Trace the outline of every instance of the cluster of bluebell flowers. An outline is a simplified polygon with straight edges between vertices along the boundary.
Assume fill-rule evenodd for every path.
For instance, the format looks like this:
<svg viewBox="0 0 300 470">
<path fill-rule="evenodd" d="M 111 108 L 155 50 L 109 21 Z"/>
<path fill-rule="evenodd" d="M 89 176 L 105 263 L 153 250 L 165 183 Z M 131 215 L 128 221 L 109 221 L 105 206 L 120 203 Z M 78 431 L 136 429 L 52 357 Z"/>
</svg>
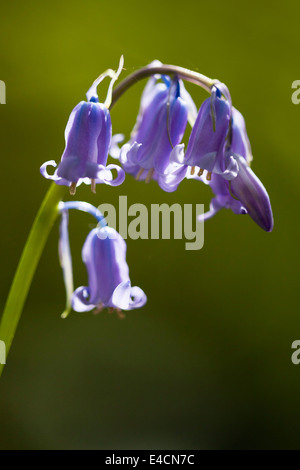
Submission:
<svg viewBox="0 0 300 470">
<path fill-rule="evenodd" d="M 47 165 L 57 166 L 54 161 L 45 162 L 40 169 L 43 176 L 51 179 L 57 184 L 69 186 L 70 194 L 74 196 L 76 188 L 82 183 L 90 184 L 93 193 L 98 183 L 117 185 L 123 183 L 126 172 L 137 180 L 143 180 L 147 183 L 154 179 L 164 191 L 173 192 L 184 179 L 195 179 L 210 186 L 214 194 L 209 211 L 199 218 L 199 223 L 211 217 L 222 208 L 229 208 L 236 214 L 247 214 L 263 229 L 268 232 L 273 229 L 273 215 L 267 191 L 250 167 L 252 156 L 251 148 L 242 114 L 232 106 L 231 96 L 227 87 L 217 80 L 211 80 L 199 74 L 179 67 L 164 65 L 157 60 L 128 77 L 113 91 L 113 85 L 120 75 L 123 65 L 122 57 L 117 72 L 108 70 L 97 79 L 87 93 L 87 101 L 80 102 L 71 113 L 65 132 L 66 146 L 59 164 L 53 175 L 47 174 Z M 105 306 L 118 312 L 143 306 L 147 299 L 140 287 L 131 287 L 126 257 L 126 244 L 122 237 L 113 229 L 107 226 L 102 215 L 92 205 L 82 202 L 66 202 L 61 204 L 59 209 L 62 215 L 60 229 L 60 254 L 67 294 L 65 317 L 72 307 L 76 311 L 102 310 Z M 71 208 L 92 213 L 99 225 L 88 234 L 82 250 L 82 259 L 86 266 L 88 277 L 88 286 L 74 289 L 68 230 L 68 213 Z M 128 142 L 123 144 L 124 136 L 120 134 L 113 135 L 109 108 L 137 79 L 150 77 L 142 95 L 139 112 Z M 211 94 L 198 109 L 183 83 L 184 78 L 203 87 Z M 111 78 L 105 103 L 98 103 L 97 86 L 107 76 Z M 188 122 L 192 128 L 186 148 L 182 142 Z M 107 164 L 108 155 L 117 160 L 118 164 Z M 112 170 L 116 170 L 117 178 L 113 179 Z"/>
</svg>

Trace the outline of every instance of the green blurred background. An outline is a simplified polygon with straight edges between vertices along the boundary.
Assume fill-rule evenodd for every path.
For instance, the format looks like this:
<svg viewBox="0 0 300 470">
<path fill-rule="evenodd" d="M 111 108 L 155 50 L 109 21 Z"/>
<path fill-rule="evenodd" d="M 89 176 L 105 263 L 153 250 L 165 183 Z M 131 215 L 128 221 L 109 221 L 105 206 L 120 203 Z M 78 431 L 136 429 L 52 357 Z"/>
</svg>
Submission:
<svg viewBox="0 0 300 470">
<path fill-rule="evenodd" d="M 0 449 L 224 449 L 299 448 L 300 405 L 299 401 L 300 367 L 291 363 L 292 341 L 300 339 L 299 298 L 299 137 L 300 107 L 291 103 L 291 83 L 299 77 L 299 3 L 294 0 L 285 5 L 278 1 L 260 2 L 258 7 L 251 1 L 151 1 L 107 2 L 92 0 L 80 1 L 22 1 L 1 2 L 0 31 L 0 77 L 7 85 L 7 104 L 0 107 L 1 185 L 1 304 L 2 308 L 33 219 L 50 184 L 39 175 L 39 166 L 46 160 L 59 160 L 64 147 L 64 129 L 71 110 L 80 101 L 95 78 L 108 67 L 116 68 L 121 52 L 125 57 L 125 75 L 155 59 L 193 69 L 226 82 L 231 92 L 234 104 L 245 116 L 254 156 L 253 169 L 266 186 L 271 198 L 275 221 L 274 233 L 266 234 L 248 217 L 240 217 L 225 209 L 205 225 L 205 246 L 200 252 L 185 251 L 183 240 L 128 240 L 128 260 L 133 284 L 141 286 L 149 296 L 146 307 L 127 313 L 125 321 L 105 312 L 99 315 L 73 313 L 66 321 L 59 318 L 65 303 L 62 277 L 57 256 L 58 224 L 53 229 L 35 276 L 0 384 Z M 79 188 L 77 197 L 97 205 L 104 202 L 117 204 L 119 195 L 128 195 L 128 203 L 205 203 L 207 209 L 211 194 L 209 188 L 194 181 L 185 181 L 174 194 L 166 194 L 154 183 L 147 185 L 136 182 L 129 176 L 119 188 L 99 186 L 95 197 L 88 188 Z M 134 123 L 144 83 L 138 83 L 112 110 L 113 132 L 123 132 L 128 136 Z M 80 258 L 80 249 L 93 221 L 88 215 L 73 213 L 70 222 L 76 286 L 86 285 L 86 272 Z M 194 86 L 187 86 L 199 107 L 206 93 Z"/>
</svg>

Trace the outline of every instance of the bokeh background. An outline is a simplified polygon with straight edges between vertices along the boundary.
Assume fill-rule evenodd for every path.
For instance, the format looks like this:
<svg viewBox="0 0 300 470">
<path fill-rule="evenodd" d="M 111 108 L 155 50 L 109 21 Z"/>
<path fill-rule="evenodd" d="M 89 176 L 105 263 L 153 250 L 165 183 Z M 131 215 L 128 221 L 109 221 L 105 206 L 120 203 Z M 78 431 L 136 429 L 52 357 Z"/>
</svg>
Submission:
<svg viewBox="0 0 300 470">
<path fill-rule="evenodd" d="M 226 209 L 205 225 L 205 246 L 200 252 L 185 251 L 182 240 L 128 240 L 128 260 L 133 284 L 141 286 L 148 295 L 148 303 L 143 309 L 129 312 L 124 321 L 106 312 L 99 315 L 73 313 L 66 321 L 59 318 L 65 303 L 62 277 L 57 256 L 58 224 L 54 227 L 36 273 L 0 384 L 0 449 L 262 449 L 299 448 L 300 389 L 300 367 L 291 362 L 292 342 L 300 338 L 299 297 L 299 231 L 300 107 L 291 102 L 291 83 L 299 77 L 299 2 L 292 0 L 288 6 L 279 1 L 241 1 L 187 2 L 154 0 L 150 3 L 136 1 L 12 1 L 1 4 L 0 29 L 0 77 L 7 85 L 7 104 L 0 107 L 1 189 L 1 304 L 3 308 L 16 267 L 33 220 L 50 183 L 39 175 L 39 166 L 46 160 L 59 160 L 64 147 L 64 129 L 71 110 L 80 101 L 95 78 L 108 67 L 116 68 L 121 52 L 125 57 L 125 75 L 155 59 L 193 69 L 223 81 L 229 86 L 234 104 L 245 116 L 254 156 L 253 169 L 266 186 L 271 198 L 275 221 L 274 233 L 265 233 L 248 217 L 237 216 Z M 209 188 L 194 181 L 184 182 L 174 194 L 166 194 L 154 183 L 146 185 L 129 177 L 120 188 L 99 186 L 95 197 L 88 188 L 79 188 L 77 197 L 97 205 L 106 202 L 118 205 L 118 195 L 128 195 L 128 203 L 203 203 L 208 207 L 211 194 Z M 137 113 L 144 82 L 133 87 L 112 110 L 113 132 L 123 132 L 128 137 Z M 86 273 L 80 257 L 81 247 L 93 221 L 88 215 L 72 213 L 70 225 L 76 285 L 86 285 Z M 194 86 L 187 86 L 199 107 L 206 93 Z M 105 81 L 100 93 L 105 94 Z"/>
</svg>

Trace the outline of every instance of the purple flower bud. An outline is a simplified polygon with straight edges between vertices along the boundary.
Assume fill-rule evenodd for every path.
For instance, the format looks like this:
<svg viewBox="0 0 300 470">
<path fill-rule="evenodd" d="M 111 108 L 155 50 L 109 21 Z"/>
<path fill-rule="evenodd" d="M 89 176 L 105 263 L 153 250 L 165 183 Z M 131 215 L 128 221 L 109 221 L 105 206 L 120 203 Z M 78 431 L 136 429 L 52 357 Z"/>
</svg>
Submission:
<svg viewBox="0 0 300 470">
<path fill-rule="evenodd" d="M 129 275 L 129 270 L 126 260 L 126 244 L 123 238 L 113 229 L 109 227 L 103 227 L 100 229 L 93 229 L 88 235 L 83 247 L 82 254 L 82 259 L 86 266 L 88 274 L 88 287 L 81 287 L 76 290 L 72 297 L 72 306 L 75 311 L 87 311 L 91 310 L 95 307 L 100 310 L 104 307 L 108 307 L 125 310 L 129 310 L 141 307 L 146 303 L 147 299 L 143 291 L 138 287 L 131 287 Z"/>
<path fill-rule="evenodd" d="M 231 181 L 225 180 L 221 175 L 213 174 L 209 184 L 215 195 L 210 204 L 210 210 L 197 219 L 202 222 L 214 216 L 220 209 L 225 208 L 230 209 L 236 214 L 249 214 L 252 219 L 263 229 L 269 232 L 273 230 L 273 217 L 269 197 L 266 190 L 261 182 L 250 168 L 243 157 L 235 156 L 238 166 L 238 176 Z"/>
<path fill-rule="evenodd" d="M 269 196 L 264 186 L 248 165 L 244 158 L 240 157 L 236 157 L 239 167 L 238 177 L 231 181 L 231 189 L 232 193 L 243 205 L 252 219 L 263 229 L 268 232 L 272 231 L 273 227 L 273 216 Z"/>
</svg>

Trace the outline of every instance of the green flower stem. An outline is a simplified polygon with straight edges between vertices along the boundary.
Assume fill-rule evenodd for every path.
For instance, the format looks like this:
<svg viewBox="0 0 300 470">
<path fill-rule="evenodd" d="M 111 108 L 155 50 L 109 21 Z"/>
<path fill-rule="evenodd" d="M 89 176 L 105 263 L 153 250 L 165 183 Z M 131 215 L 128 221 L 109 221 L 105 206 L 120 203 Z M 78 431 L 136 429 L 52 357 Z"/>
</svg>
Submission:
<svg viewBox="0 0 300 470">
<path fill-rule="evenodd" d="M 41 255 L 51 229 L 58 214 L 57 206 L 63 197 L 66 191 L 66 187 L 57 185 L 52 183 L 42 203 L 32 227 L 21 257 L 9 294 L 2 317 L 0 327 L 0 340 L 4 341 L 6 346 L 6 356 L 7 356 L 13 339 L 31 283 Z M 0 364 L 0 377 L 2 372 L 4 365 Z"/>
</svg>

